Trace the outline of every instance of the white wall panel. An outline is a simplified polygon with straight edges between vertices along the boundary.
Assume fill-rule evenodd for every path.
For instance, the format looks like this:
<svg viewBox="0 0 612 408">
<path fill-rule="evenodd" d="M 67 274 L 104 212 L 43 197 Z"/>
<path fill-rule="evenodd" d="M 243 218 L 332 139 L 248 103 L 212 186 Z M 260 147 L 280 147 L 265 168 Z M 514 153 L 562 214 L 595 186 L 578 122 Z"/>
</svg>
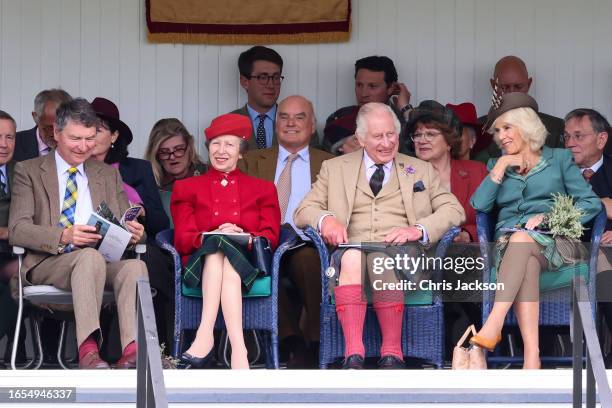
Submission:
<svg viewBox="0 0 612 408">
<path fill-rule="evenodd" d="M 328 115 L 339 107 L 354 103 L 353 70 L 355 59 L 374 54 L 387 55 L 395 61 L 400 79 L 411 90 L 413 105 L 424 99 L 438 99 L 441 103 L 474 101 L 480 114 L 486 113 L 490 99 L 489 79 L 495 62 L 504 55 L 515 54 L 524 59 L 534 80 L 531 92 L 545 112 L 561 116 L 577 105 L 593 107 L 612 117 L 612 61 L 610 23 L 612 16 L 612 0 L 514 0 L 353 0 L 353 31 L 350 43 L 335 44 L 281 45 L 272 46 L 284 57 L 285 67 L 281 97 L 296 93 L 301 94 L 313 101 L 321 130 Z M 164 117 L 179 117 L 197 138 L 200 153 L 205 154 L 202 131 L 216 115 L 232 110 L 244 104 L 247 96 L 238 83 L 237 56 L 248 46 L 158 45 L 147 43 L 143 0 L 0 0 L 0 107 L 16 117 L 20 130 L 32 127 L 31 113 L 34 95 L 41 89 L 61 86 L 73 95 L 87 97 L 104 96 L 118 104 L 123 119 L 130 125 L 135 136 L 130 152 L 138 158 L 144 153 L 148 136 L 155 121 Z"/>
</svg>

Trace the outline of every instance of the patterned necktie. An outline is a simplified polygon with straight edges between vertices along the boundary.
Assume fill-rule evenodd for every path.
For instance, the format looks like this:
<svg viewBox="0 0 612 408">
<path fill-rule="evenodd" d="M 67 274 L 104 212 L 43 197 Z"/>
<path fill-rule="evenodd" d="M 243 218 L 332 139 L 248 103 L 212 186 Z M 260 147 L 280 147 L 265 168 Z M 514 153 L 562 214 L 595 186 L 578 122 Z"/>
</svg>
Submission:
<svg viewBox="0 0 612 408">
<path fill-rule="evenodd" d="M 385 174 L 384 171 L 384 164 L 376 164 L 377 169 L 376 170 L 371 177 L 369 184 L 375 197 L 379 193 L 382 188 Z"/>
<path fill-rule="evenodd" d="M 259 118 L 259 122 L 256 131 L 256 144 L 258 149 L 264 149 L 267 147 L 266 138 L 266 134 L 264 124 L 266 116 L 265 114 L 261 114 L 257 117 Z"/>
<path fill-rule="evenodd" d="M 595 172 L 590 168 L 587 168 L 583 170 L 582 175 L 587 183 L 590 183 L 590 179 L 591 179 Z"/>
<path fill-rule="evenodd" d="M 289 200 L 291 193 L 291 174 L 292 164 L 299 155 L 295 154 L 290 154 L 287 158 L 285 166 L 282 171 L 276 183 L 281 214 L 281 220 L 284 221 L 288 205 Z"/>
<path fill-rule="evenodd" d="M 74 215 L 75 216 L 77 196 L 78 191 L 76 179 L 77 168 L 71 167 L 68 171 L 69 175 L 67 181 L 63 204 L 59 221 L 59 225 L 67 228 L 73 226 L 75 221 Z"/>
<path fill-rule="evenodd" d="M 0 168 L 0 200 L 5 199 L 8 195 L 7 191 L 6 190 L 6 183 L 3 181 L 6 180 L 4 172 Z"/>
</svg>

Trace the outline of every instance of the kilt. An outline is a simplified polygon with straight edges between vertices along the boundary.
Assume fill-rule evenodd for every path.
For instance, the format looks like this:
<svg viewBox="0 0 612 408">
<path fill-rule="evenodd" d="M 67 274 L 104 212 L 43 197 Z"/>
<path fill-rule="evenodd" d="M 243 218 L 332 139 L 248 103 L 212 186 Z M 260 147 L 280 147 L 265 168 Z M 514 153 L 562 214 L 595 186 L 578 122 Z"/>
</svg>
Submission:
<svg viewBox="0 0 612 408">
<path fill-rule="evenodd" d="M 182 277 L 184 282 L 187 287 L 199 287 L 201 284 L 205 256 L 220 251 L 225 255 L 229 262 L 241 278 L 242 286 L 242 292 L 247 293 L 251 288 L 260 271 L 251 264 L 247 250 L 242 246 L 221 235 L 212 235 L 205 238 L 200 248 L 191 255 L 183 269 Z"/>
</svg>

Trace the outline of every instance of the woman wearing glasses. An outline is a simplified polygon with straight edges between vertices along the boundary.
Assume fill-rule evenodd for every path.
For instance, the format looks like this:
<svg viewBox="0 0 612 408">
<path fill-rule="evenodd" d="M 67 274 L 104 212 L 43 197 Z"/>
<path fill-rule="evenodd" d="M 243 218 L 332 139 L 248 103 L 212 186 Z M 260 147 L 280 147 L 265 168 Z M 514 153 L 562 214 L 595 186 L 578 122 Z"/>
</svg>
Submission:
<svg viewBox="0 0 612 408">
<path fill-rule="evenodd" d="M 181 179 L 205 173 L 207 168 L 197 154 L 193 137 L 179 120 L 174 118 L 166 118 L 158 121 L 153 127 L 150 134 L 148 144 L 145 155 L 145 158 L 151 162 L 155 178 L 160 190 L 170 192 L 172 191 L 175 181 Z"/>
<path fill-rule="evenodd" d="M 174 244 L 183 261 L 183 285 L 193 288 L 201 287 L 203 296 L 202 318 L 194 341 L 181 358 L 183 362 L 195 368 L 205 368 L 211 361 L 214 345 L 213 331 L 219 308 L 221 307 L 231 346 L 231 368 L 249 368 L 242 328 L 242 294 L 250 290 L 260 271 L 251 264 L 249 252 L 253 236 L 266 237 L 273 249 L 277 246 L 280 232 L 280 211 L 276 189 L 273 183 L 246 175 L 236 168 L 238 161 L 242 156 L 252 135 L 251 121 L 244 115 L 230 113 L 217 117 L 205 131 L 209 153 L 210 169 L 206 174 L 177 182 L 172 193 L 171 209 L 175 224 Z M 246 233 L 245 242 L 239 243 L 221 235 L 204 236 L 203 232 L 234 233 Z"/>
<path fill-rule="evenodd" d="M 456 159 L 461 141 L 462 128 L 461 123 L 452 110 L 432 100 L 427 100 L 411 111 L 407 127 L 415 148 L 416 155 L 419 159 L 430 162 L 439 175 L 441 186 L 455 195 L 464 208 L 466 215 L 466 221 L 461 227 L 461 231 L 454 240 L 457 242 L 469 242 L 477 240 L 476 227 L 476 214 L 469 202 L 471 196 L 487 173 L 486 167 L 481 163 L 474 161 Z"/>
</svg>

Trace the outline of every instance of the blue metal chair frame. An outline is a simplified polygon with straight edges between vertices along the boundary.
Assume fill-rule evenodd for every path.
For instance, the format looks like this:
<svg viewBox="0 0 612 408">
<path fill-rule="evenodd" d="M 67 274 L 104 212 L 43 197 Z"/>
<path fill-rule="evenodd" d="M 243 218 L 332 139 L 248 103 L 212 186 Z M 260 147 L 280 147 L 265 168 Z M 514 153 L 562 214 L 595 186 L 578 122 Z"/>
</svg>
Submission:
<svg viewBox="0 0 612 408">
<path fill-rule="evenodd" d="M 541 293 L 540 299 L 540 307 L 539 322 L 540 326 L 569 326 L 571 321 L 572 297 L 571 281 L 568 286 Z M 494 214 L 477 211 L 477 231 L 482 255 L 484 259 L 485 267 L 483 273 L 483 282 L 489 282 L 491 276 L 492 254 L 489 247 L 493 244 L 494 231 L 496 218 Z M 597 259 L 601 237 L 605 229 L 607 218 L 604 208 L 595 218 L 592 229 L 589 265 L 589 274 L 588 291 L 592 306 L 592 310 L 595 310 Z M 498 350 L 493 353 L 487 353 L 487 362 L 494 364 L 519 363 L 523 362 L 523 356 L 500 356 Z M 483 295 L 482 322 L 486 321 L 492 309 L 494 295 L 494 291 L 486 291 Z M 541 362 L 556 364 L 572 364 L 572 357 L 541 356 Z M 518 322 L 512 309 L 506 317 L 505 326 L 517 326 Z"/>
<path fill-rule="evenodd" d="M 262 330 L 266 333 L 264 337 L 264 348 L 266 352 L 266 368 L 279 368 L 278 344 L 278 284 L 280 261 L 283 254 L 296 243 L 293 238 L 282 242 L 275 252 L 272 260 L 271 287 L 271 295 L 267 297 L 249 298 L 243 298 L 243 325 L 244 329 Z M 159 246 L 170 253 L 173 257 L 175 269 L 175 312 L 174 339 L 172 351 L 172 357 L 179 358 L 184 349 L 184 330 L 196 330 L 201 320 L 202 299 L 182 296 L 182 270 L 180 257 L 173 245 L 174 239 L 174 230 L 169 229 L 157 233 L 156 240 Z M 215 326 L 220 329 L 224 328 L 224 321 L 220 310 Z"/>
<path fill-rule="evenodd" d="M 405 356 L 422 359 L 430 362 L 438 368 L 442 368 L 444 364 L 444 322 L 442 298 L 439 291 L 434 291 L 432 305 L 406 306 L 404 310 L 402 340 L 402 349 Z M 344 339 L 342 331 L 336 312 L 336 308 L 329 295 L 329 278 L 325 275 L 329 265 L 329 253 L 326 246 L 317 231 L 309 226 L 305 231 L 306 235 L 311 239 L 319 252 L 321 263 L 321 270 L 322 298 L 320 316 L 320 368 L 325 369 L 331 364 L 344 356 Z M 368 304 L 364 329 L 364 344 L 367 357 L 374 357 L 378 356 L 382 341 L 379 327 L 373 307 Z M 460 230 L 452 227 L 444 236 L 436 247 L 436 256 L 443 257 L 448 247 Z M 441 281 L 442 270 L 435 270 L 433 276 L 436 281 Z"/>
</svg>

